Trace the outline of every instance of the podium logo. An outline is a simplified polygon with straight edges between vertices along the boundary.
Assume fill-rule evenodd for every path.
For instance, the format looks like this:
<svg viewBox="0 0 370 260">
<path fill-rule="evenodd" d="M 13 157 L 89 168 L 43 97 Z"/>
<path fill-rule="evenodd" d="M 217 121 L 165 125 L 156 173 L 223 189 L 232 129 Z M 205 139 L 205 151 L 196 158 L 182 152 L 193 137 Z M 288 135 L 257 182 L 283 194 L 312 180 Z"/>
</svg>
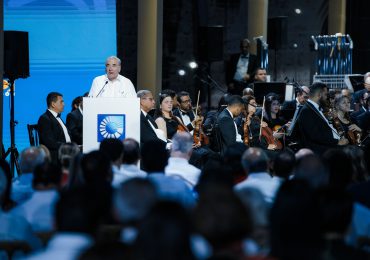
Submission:
<svg viewBox="0 0 370 260">
<path fill-rule="evenodd" d="M 125 138 L 125 114 L 98 114 L 97 129 L 98 137 L 97 135 L 98 142 L 100 142 L 107 138 L 113 138 L 117 139 L 122 140 Z"/>
</svg>

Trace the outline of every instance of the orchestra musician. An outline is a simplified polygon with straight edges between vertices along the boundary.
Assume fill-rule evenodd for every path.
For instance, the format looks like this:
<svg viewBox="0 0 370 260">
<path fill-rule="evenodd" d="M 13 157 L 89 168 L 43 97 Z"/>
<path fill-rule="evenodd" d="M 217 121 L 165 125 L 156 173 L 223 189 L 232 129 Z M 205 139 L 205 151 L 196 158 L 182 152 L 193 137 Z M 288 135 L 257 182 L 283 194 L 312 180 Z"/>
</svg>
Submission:
<svg viewBox="0 0 370 260">
<path fill-rule="evenodd" d="M 351 102 L 349 97 L 342 95 L 339 96 L 334 100 L 336 118 L 334 120 L 334 126 L 338 132 L 339 133 L 347 138 L 350 144 L 355 145 L 359 145 L 361 142 L 361 134 L 362 130 L 355 124 L 352 122 L 349 115 Z"/>
<path fill-rule="evenodd" d="M 301 110 L 297 122 L 298 123 L 299 135 L 303 146 L 312 150 L 316 153 L 320 154 L 324 153 L 328 149 L 340 145 L 344 145 L 348 144 L 348 140 L 344 137 L 340 137 L 336 130 L 329 123 L 320 109 L 321 105 L 326 102 L 327 98 L 328 90 L 327 86 L 323 83 L 319 82 L 314 82 L 310 88 L 310 94 L 309 98 Z"/>
</svg>

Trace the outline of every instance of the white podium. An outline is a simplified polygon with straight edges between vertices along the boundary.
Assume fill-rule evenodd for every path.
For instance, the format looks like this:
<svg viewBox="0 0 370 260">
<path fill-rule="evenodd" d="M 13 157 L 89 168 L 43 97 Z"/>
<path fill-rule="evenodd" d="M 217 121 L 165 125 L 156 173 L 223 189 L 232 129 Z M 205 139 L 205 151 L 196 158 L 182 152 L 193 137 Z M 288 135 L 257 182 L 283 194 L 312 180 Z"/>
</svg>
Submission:
<svg viewBox="0 0 370 260">
<path fill-rule="evenodd" d="M 140 103 L 139 98 L 87 98 L 83 98 L 83 153 L 87 153 L 93 150 L 99 149 L 100 142 L 106 138 L 116 138 L 122 140 L 126 138 L 132 138 L 136 140 L 140 143 Z"/>
</svg>

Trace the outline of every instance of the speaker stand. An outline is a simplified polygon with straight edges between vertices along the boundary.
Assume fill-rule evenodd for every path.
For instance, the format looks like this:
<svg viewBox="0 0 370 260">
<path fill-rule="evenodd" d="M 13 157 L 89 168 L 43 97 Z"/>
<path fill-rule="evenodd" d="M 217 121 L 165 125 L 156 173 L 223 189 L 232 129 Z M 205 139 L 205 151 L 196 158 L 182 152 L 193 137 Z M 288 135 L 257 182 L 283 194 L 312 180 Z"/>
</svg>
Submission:
<svg viewBox="0 0 370 260">
<path fill-rule="evenodd" d="M 15 144 L 15 127 L 17 123 L 14 118 L 15 118 L 14 107 L 15 109 L 14 102 L 14 87 L 15 79 L 13 78 L 9 78 L 10 90 L 10 130 L 11 141 L 10 146 L 7 150 L 4 155 L 4 160 L 10 153 L 10 168 L 12 177 L 14 178 L 14 171 L 16 167 L 16 169 L 18 174 L 20 174 L 20 168 L 18 160 L 19 154 Z"/>
</svg>

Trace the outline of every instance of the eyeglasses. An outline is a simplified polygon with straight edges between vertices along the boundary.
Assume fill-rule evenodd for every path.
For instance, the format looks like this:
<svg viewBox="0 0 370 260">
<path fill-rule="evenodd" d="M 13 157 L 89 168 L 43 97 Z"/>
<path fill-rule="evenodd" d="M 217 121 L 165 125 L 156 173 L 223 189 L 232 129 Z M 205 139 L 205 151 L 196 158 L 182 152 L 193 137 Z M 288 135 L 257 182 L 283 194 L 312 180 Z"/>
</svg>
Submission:
<svg viewBox="0 0 370 260">
<path fill-rule="evenodd" d="M 145 97 L 141 98 L 144 99 L 148 99 L 149 101 L 153 101 L 154 99 L 155 98 Z"/>
<path fill-rule="evenodd" d="M 191 103 L 191 99 L 187 100 L 180 100 L 180 103 Z"/>
</svg>

